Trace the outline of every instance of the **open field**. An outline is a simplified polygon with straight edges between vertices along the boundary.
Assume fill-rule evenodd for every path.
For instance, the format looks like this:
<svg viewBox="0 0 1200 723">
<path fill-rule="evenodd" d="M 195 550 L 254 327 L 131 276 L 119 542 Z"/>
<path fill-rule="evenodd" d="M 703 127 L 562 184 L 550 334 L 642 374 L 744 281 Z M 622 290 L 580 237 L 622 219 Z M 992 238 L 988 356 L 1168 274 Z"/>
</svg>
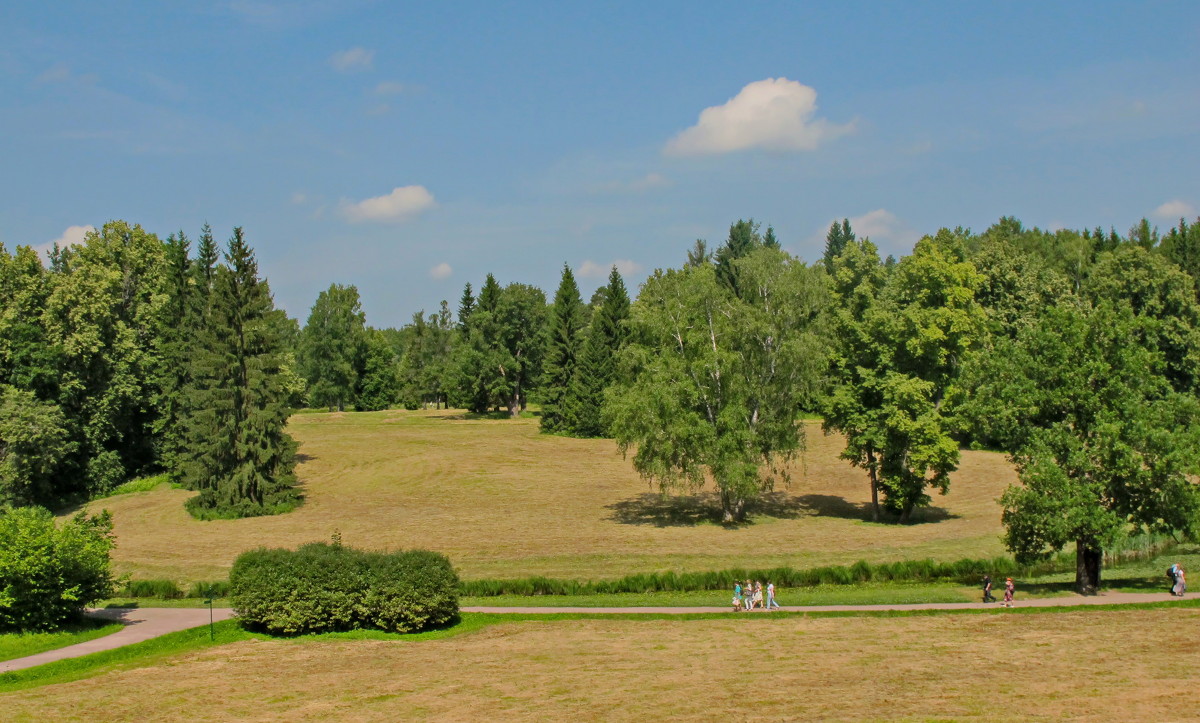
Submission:
<svg viewBox="0 0 1200 723">
<path fill-rule="evenodd" d="M 639 718 L 890 719 L 966 718 L 1128 720 L 1178 720 L 1188 717 L 1200 659 L 1200 644 L 1179 633 L 1200 623 L 1196 607 L 1025 614 L 1018 612 L 892 617 L 748 617 L 681 620 L 586 619 L 501 623 L 470 634 L 424 641 L 342 640 L 246 640 L 152 660 L 149 665 L 105 673 L 88 679 L 0 695 L 0 702 L 9 720 L 166 720 L 186 712 L 188 719 L 387 720 L 399 718 L 526 719 L 582 715 L 622 720 Z"/>
<path fill-rule="evenodd" d="M 336 528 L 347 544 L 369 548 L 426 547 L 446 553 L 465 578 L 538 575 L 574 579 L 597 579 L 661 570 L 711 570 L 735 567 L 811 566 L 930 557 L 943 560 L 1001 555 L 998 495 L 1016 476 L 1000 454 L 966 451 L 947 497 L 935 496 L 935 508 L 922 512 L 919 523 L 903 526 L 865 522 L 869 494 L 865 474 L 838 459 L 842 439 L 822 436 L 818 423 L 808 423 L 808 453 L 793 466 L 791 485 L 774 493 L 750 525 L 730 529 L 714 523 L 693 498 L 663 502 L 616 452 L 611 440 L 582 440 L 538 434 L 537 419 L 502 420 L 472 419 L 447 411 L 305 414 L 293 418 L 289 430 L 302 444 L 298 472 L 308 502 L 298 510 L 278 517 L 198 522 L 181 506 L 190 492 L 161 488 L 94 501 L 90 507 L 113 511 L 118 545 L 113 555 L 117 571 L 141 578 L 167 578 L 182 582 L 223 578 L 238 552 L 261 545 L 286 547 L 329 538 Z"/>
</svg>

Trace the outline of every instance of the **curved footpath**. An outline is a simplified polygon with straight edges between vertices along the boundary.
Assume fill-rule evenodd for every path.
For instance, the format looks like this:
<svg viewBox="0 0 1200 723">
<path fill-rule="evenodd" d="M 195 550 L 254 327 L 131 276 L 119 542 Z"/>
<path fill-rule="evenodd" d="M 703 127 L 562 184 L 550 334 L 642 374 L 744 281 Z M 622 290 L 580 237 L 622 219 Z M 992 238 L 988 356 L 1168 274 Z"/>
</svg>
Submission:
<svg viewBox="0 0 1200 723">
<path fill-rule="evenodd" d="M 0 673 L 32 667 L 59 660 L 78 657 L 129 645 L 173 632 L 209 624 L 209 610 L 205 608 L 108 608 L 88 611 L 91 617 L 123 623 L 123 628 L 107 636 L 25 657 L 0 662 Z M 213 608 L 212 615 L 213 621 L 221 621 L 234 616 L 231 608 Z"/>
<path fill-rule="evenodd" d="M 209 623 L 209 610 L 205 608 L 116 608 L 89 611 L 93 617 L 125 623 L 124 628 L 108 636 L 26 657 L 0 662 L 0 673 L 27 668 L 59 660 L 78 657 L 96 652 L 118 648 L 172 632 L 201 626 Z M 578 613 L 604 614 L 621 613 L 685 614 L 700 613 L 731 613 L 731 606 L 708 607 L 462 607 L 462 612 L 483 613 L 516 613 L 533 614 Z M 1067 607 L 1172 601 L 1167 593 L 1134 593 L 1108 592 L 1096 596 L 1086 597 L 1075 595 L 1063 597 L 1017 600 L 1015 606 L 1021 608 Z M 857 612 L 998 609 L 999 603 L 923 603 L 919 604 L 857 605 L 835 605 L 783 607 L 781 612 Z M 219 621 L 233 617 L 233 610 L 226 608 L 215 608 L 212 619 Z M 742 615 L 767 614 L 762 610 L 756 610 Z"/>
</svg>

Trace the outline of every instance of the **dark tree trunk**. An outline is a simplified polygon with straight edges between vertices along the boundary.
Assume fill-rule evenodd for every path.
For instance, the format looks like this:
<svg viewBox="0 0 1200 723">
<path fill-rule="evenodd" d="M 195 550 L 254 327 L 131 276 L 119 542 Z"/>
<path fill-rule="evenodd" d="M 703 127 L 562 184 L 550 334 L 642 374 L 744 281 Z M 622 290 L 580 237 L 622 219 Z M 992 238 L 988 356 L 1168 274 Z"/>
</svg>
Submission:
<svg viewBox="0 0 1200 723">
<path fill-rule="evenodd" d="M 725 524 L 744 521 L 746 510 L 746 500 L 739 497 L 735 497 L 727 491 L 722 490 L 720 496 L 722 507 L 722 520 Z"/>
<path fill-rule="evenodd" d="M 879 508 L 879 501 L 877 471 L 875 465 L 875 456 L 872 451 L 868 451 L 867 456 L 868 468 L 871 485 L 872 507 L 872 522 L 878 522 L 880 517 Z"/>
<path fill-rule="evenodd" d="M 907 524 L 911 517 L 912 512 L 915 506 L 913 503 L 910 502 L 905 504 L 900 514 L 899 521 L 902 524 Z"/>
<path fill-rule="evenodd" d="M 1094 595 L 1098 593 L 1101 577 L 1101 567 L 1103 552 L 1099 547 L 1084 541 L 1077 541 L 1077 551 L 1076 588 L 1080 595 Z"/>
</svg>

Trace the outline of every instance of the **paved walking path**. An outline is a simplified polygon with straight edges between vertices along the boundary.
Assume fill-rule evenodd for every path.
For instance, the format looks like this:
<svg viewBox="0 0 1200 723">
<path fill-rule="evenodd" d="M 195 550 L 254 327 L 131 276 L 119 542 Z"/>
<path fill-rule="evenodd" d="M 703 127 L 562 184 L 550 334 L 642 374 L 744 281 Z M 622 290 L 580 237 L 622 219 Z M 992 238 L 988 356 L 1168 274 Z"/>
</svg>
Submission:
<svg viewBox="0 0 1200 723">
<path fill-rule="evenodd" d="M 59 660 L 83 656 L 91 653 L 114 649 L 170 633 L 209 624 L 209 612 L 208 608 L 114 608 L 88 611 L 92 617 L 124 623 L 125 627 L 109 635 L 69 646 L 21 658 L 0 662 L 0 673 L 27 668 Z M 213 620 L 220 621 L 233 617 L 232 609 L 215 608 L 213 612 Z"/>
<path fill-rule="evenodd" d="M 200 626 L 209 623 L 209 611 L 205 608 L 121 608 L 90 611 L 91 616 L 126 623 L 124 628 L 108 636 L 27 657 L 0 662 L 0 673 L 11 671 L 125 646 L 172 632 Z M 707 607 L 463 607 L 462 612 L 543 614 L 562 613 L 652 613 L 675 614 L 731 612 L 731 605 Z M 1158 602 L 1174 599 L 1167 593 L 1132 593 L 1109 592 L 1087 598 L 1079 595 L 1016 601 L 1016 606 L 1042 608 Z M 832 605 L 784 607 L 784 612 L 838 612 L 997 609 L 999 602 L 990 604 L 976 603 L 936 603 L 869 605 Z M 226 608 L 215 608 L 212 619 L 219 621 L 233 617 L 233 610 Z M 764 614 L 761 609 L 747 614 Z"/>
</svg>

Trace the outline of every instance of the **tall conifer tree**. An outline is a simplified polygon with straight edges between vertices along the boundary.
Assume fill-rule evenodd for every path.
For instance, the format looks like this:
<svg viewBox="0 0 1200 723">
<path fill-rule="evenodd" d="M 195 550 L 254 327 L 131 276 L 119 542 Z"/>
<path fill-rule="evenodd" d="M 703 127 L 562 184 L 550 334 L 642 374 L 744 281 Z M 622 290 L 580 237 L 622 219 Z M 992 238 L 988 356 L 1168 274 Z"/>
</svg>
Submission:
<svg viewBox="0 0 1200 723">
<path fill-rule="evenodd" d="M 188 501 L 189 510 L 200 517 L 237 517 L 278 513 L 293 508 L 299 497 L 293 488 L 296 443 L 284 430 L 290 410 L 285 404 L 287 392 L 281 372 L 282 346 L 277 330 L 281 325 L 266 282 L 258 277 L 257 264 L 240 228 L 235 228 L 225 255 L 225 265 L 216 267 L 206 328 L 202 330 L 192 357 L 192 371 L 187 396 L 188 417 L 184 421 L 187 443 L 179 460 L 180 476 L 188 487 L 200 490 L 200 495 Z"/>
<path fill-rule="evenodd" d="M 602 305 L 595 311 L 580 358 L 579 364 L 566 404 L 566 426 L 573 435 L 587 437 L 604 436 L 606 432 L 601 417 L 605 391 L 614 381 L 616 373 L 616 354 L 624 344 L 626 337 L 625 320 L 629 317 L 630 301 L 623 281 L 615 265 L 611 270 Z"/>
<path fill-rule="evenodd" d="M 583 341 L 583 314 L 582 301 L 573 275 L 569 267 L 564 264 L 560 282 L 548 322 L 542 385 L 542 413 L 540 423 L 542 431 L 549 432 L 569 431 L 564 418 L 564 405 L 574 379 Z"/>
</svg>

